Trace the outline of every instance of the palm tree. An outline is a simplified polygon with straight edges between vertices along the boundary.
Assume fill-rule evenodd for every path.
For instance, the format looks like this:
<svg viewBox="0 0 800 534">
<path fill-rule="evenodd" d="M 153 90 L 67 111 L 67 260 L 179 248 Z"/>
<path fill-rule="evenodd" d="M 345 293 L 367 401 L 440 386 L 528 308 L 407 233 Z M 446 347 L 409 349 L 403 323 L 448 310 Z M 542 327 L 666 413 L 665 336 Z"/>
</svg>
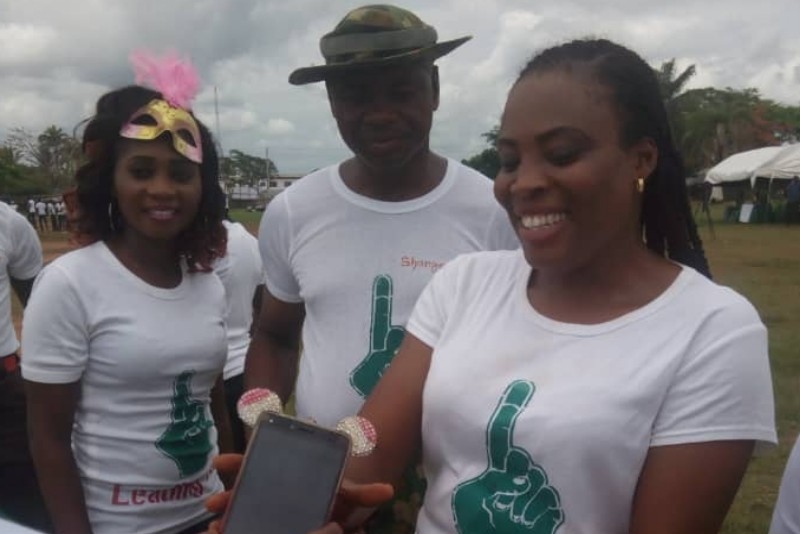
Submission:
<svg viewBox="0 0 800 534">
<path fill-rule="evenodd" d="M 660 67 L 655 72 L 664 102 L 667 104 L 674 102 L 676 98 L 680 95 L 688 82 L 696 73 L 696 68 L 694 64 L 689 66 L 676 76 L 676 69 L 675 60 L 674 58 L 662 63 Z"/>
<path fill-rule="evenodd" d="M 80 153 L 80 143 L 74 138 L 68 135 L 62 128 L 51 125 L 40 134 L 37 138 L 36 160 L 40 169 L 49 179 L 53 192 L 57 192 L 65 186 L 75 172 Z"/>
<path fill-rule="evenodd" d="M 659 68 L 654 70 L 659 86 L 660 91 L 667 113 L 673 136 L 676 140 L 681 138 L 684 134 L 685 130 L 680 110 L 680 98 L 686 85 L 689 81 L 696 73 L 696 69 L 695 65 L 690 65 L 677 75 L 675 60 L 674 58 L 667 61 L 663 62 Z"/>
</svg>

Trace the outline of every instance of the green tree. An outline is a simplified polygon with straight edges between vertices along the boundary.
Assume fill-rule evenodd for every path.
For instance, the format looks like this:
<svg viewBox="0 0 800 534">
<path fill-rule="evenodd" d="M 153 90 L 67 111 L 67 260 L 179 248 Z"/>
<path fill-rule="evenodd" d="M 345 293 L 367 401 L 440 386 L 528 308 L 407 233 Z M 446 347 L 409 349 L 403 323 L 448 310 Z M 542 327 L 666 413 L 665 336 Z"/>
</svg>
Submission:
<svg viewBox="0 0 800 534">
<path fill-rule="evenodd" d="M 22 168 L 16 163 L 13 151 L 8 147 L 0 147 L 0 194 L 7 195 L 20 188 L 24 183 L 24 178 Z"/>
<path fill-rule="evenodd" d="M 685 159 L 688 168 L 695 171 L 709 167 L 735 153 L 750 149 L 779 144 L 780 140 L 774 134 L 775 125 L 764 117 L 764 104 L 757 90 L 753 89 L 738 90 L 730 88 L 722 90 L 714 88 L 702 88 L 688 91 L 681 96 L 679 103 L 680 120 L 682 127 L 677 141 Z"/>
<path fill-rule="evenodd" d="M 662 98 L 668 107 L 675 102 L 682 92 L 689 81 L 696 73 L 696 66 L 692 64 L 676 75 L 676 71 L 675 58 L 662 63 L 659 68 L 654 70 L 659 86 Z"/>
<path fill-rule="evenodd" d="M 18 162 L 17 154 L 8 146 L 0 146 L 0 195 L 7 196 L 13 196 L 36 195 L 47 193 L 47 187 L 37 175 L 34 169 Z"/>
<path fill-rule="evenodd" d="M 37 136 L 24 128 L 12 128 L 6 140 L 6 146 L 11 150 L 15 163 L 27 165 L 32 168 L 43 178 L 51 193 L 56 193 L 66 188 L 71 181 L 81 157 L 80 144 L 78 140 L 68 134 L 60 127 L 51 125 Z"/>
<path fill-rule="evenodd" d="M 673 136 L 676 139 L 680 139 L 683 135 L 685 131 L 685 125 L 680 110 L 680 97 L 689 81 L 696 73 L 696 69 L 695 65 L 691 65 L 684 69 L 678 74 L 674 58 L 662 63 L 658 69 L 653 69 L 657 79 L 661 96 L 665 107 Z"/>
<path fill-rule="evenodd" d="M 225 179 L 229 183 L 244 185 L 255 187 L 260 179 L 264 179 L 268 176 L 278 176 L 278 170 L 274 162 L 270 159 L 250 155 L 238 150 L 234 149 L 229 152 L 228 156 L 221 158 L 221 170 Z M 267 173 L 267 165 L 269 165 L 269 173 Z"/>
<path fill-rule="evenodd" d="M 37 137 L 38 145 L 38 156 L 40 168 L 49 179 L 52 190 L 56 192 L 65 189 L 74 176 L 81 154 L 79 142 L 59 127 L 51 125 Z"/>
<path fill-rule="evenodd" d="M 495 147 L 499 133 L 499 125 L 488 132 L 481 134 L 482 136 L 490 146 L 479 153 L 463 160 L 462 163 L 478 171 L 493 180 L 500 170 L 500 161 L 498 152 Z"/>
<path fill-rule="evenodd" d="M 31 166 L 38 166 L 39 162 L 37 157 L 38 149 L 36 136 L 25 128 L 15 127 L 10 129 L 5 141 L 4 145 L 10 152 L 14 164 L 25 164 Z"/>
<path fill-rule="evenodd" d="M 763 101 L 763 118 L 771 124 L 773 129 L 774 135 L 781 143 L 795 143 L 800 141 L 800 106 L 791 106 L 780 104 L 770 100 Z"/>
</svg>

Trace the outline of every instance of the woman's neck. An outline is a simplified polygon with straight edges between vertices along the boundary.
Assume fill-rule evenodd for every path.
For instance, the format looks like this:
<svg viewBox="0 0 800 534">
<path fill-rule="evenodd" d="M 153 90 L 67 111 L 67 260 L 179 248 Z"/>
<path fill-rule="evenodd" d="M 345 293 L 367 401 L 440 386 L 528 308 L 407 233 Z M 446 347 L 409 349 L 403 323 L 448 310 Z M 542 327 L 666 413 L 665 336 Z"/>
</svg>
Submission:
<svg viewBox="0 0 800 534">
<path fill-rule="evenodd" d="M 531 275 L 528 286 L 528 298 L 534 308 L 544 315 L 559 321 L 581 324 L 595 324 L 609 321 L 642 307 L 662 294 L 672 283 L 680 271 L 678 266 L 654 254 L 640 242 L 634 241 L 618 245 L 615 250 L 607 248 L 600 255 L 572 270 L 535 270 Z"/>
<path fill-rule="evenodd" d="M 421 197 L 433 190 L 440 184 L 446 173 L 448 160 L 427 150 L 416 155 L 412 159 L 395 169 L 385 169 L 372 168 L 356 157 L 347 160 L 339 168 L 340 173 L 346 185 L 355 192 L 361 195 L 381 201 L 396 202 L 409 200 Z"/>
<path fill-rule="evenodd" d="M 157 241 L 144 239 L 130 232 L 126 232 L 121 235 L 110 238 L 107 242 L 108 247 L 121 263 L 137 276 L 149 284 L 163 288 L 173 288 L 179 285 L 182 279 L 180 259 L 175 240 L 167 241 Z"/>
</svg>

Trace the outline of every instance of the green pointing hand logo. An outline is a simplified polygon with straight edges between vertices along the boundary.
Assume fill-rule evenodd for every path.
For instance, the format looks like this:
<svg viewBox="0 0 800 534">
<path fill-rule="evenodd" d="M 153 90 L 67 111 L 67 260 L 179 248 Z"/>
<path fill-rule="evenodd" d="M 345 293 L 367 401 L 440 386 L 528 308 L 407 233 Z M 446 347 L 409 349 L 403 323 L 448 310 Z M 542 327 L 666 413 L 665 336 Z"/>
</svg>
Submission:
<svg viewBox="0 0 800 534">
<path fill-rule="evenodd" d="M 192 399 L 190 385 L 194 372 L 187 371 L 181 374 L 174 382 L 174 394 L 172 400 L 171 423 L 155 444 L 160 451 L 175 462 L 182 477 L 190 476 L 202 470 L 207 462 L 208 456 L 212 449 L 209 429 L 213 426 L 213 422 L 208 419 L 202 402 Z"/>
<path fill-rule="evenodd" d="M 393 291 L 392 278 L 387 275 L 379 275 L 374 279 L 372 291 L 372 313 L 370 335 L 370 347 L 369 352 L 362 362 L 352 371 L 350 378 L 351 385 L 361 396 L 366 398 L 378 382 L 394 357 L 403 339 L 405 332 L 402 326 L 391 325 Z"/>
<path fill-rule="evenodd" d="M 515 534 L 553 534 L 563 523 L 565 518 L 557 490 L 549 485 L 547 475 L 541 467 L 535 464 L 527 451 L 512 444 L 516 420 L 531 400 L 535 390 L 534 384 L 524 380 L 518 380 L 511 383 L 504 392 L 488 424 L 486 438 L 488 458 L 488 467 L 481 475 L 457 486 L 453 494 L 452 507 L 458 532 L 462 534 L 485 534 L 492 533 Z"/>
</svg>

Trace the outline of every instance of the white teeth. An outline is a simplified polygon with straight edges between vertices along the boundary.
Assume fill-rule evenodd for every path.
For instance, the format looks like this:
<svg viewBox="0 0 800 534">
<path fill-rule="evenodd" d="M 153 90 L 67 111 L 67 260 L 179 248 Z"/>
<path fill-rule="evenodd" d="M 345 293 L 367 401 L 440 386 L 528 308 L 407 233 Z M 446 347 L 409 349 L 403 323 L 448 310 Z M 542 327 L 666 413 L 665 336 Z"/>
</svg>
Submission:
<svg viewBox="0 0 800 534">
<path fill-rule="evenodd" d="M 533 229 L 553 225 L 560 222 L 566 218 L 566 213 L 550 213 L 543 215 L 527 215 L 521 217 L 521 223 L 524 228 L 529 229 Z"/>
<path fill-rule="evenodd" d="M 172 210 L 151 210 L 150 213 L 153 218 L 158 219 L 169 219 L 176 213 Z"/>
</svg>

